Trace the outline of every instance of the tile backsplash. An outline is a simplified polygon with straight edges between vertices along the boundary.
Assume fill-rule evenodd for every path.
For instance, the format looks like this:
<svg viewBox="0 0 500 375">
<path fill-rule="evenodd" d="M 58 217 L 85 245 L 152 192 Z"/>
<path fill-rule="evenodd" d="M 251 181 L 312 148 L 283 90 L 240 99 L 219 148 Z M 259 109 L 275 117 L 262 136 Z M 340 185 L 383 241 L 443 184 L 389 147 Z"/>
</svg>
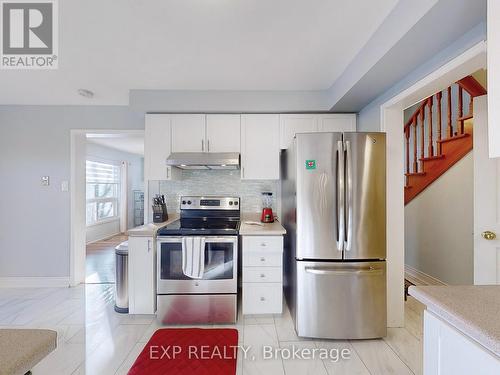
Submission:
<svg viewBox="0 0 500 375">
<path fill-rule="evenodd" d="M 277 214 L 279 210 L 278 204 L 279 200 L 279 181 L 269 180 L 241 180 L 239 170 L 183 170 L 181 179 L 176 181 L 150 181 L 149 186 L 149 193 L 151 197 L 158 193 L 165 195 L 167 203 L 167 208 L 169 212 L 179 212 L 180 201 L 180 197 L 186 195 L 208 195 L 239 196 L 241 199 L 241 211 L 247 213 L 257 213 L 261 212 L 262 206 L 261 192 L 265 191 L 269 191 L 273 193 L 274 200 L 273 207 Z"/>
</svg>

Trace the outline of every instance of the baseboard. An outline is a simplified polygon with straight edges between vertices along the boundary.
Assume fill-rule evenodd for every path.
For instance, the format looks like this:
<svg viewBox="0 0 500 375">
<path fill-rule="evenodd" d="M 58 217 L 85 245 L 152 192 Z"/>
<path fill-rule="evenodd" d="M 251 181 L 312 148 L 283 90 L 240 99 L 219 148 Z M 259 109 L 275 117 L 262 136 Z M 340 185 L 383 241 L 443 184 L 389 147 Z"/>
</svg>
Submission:
<svg viewBox="0 0 500 375">
<path fill-rule="evenodd" d="M 108 240 L 116 236 L 124 234 L 123 232 L 117 232 L 117 233 L 110 235 L 106 235 L 105 237 L 93 240 L 89 242 L 86 242 L 86 245 L 89 245 L 98 242 Z"/>
<path fill-rule="evenodd" d="M 51 287 L 70 287 L 69 277 L 0 277 L 0 288 L 35 288 L 44 287 L 42 288 Z"/>
<path fill-rule="evenodd" d="M 415 285 L 447 285 L 447 284 L 436 278 L 405 264 L 405 279 L 407 279 Z"/>
</svg>

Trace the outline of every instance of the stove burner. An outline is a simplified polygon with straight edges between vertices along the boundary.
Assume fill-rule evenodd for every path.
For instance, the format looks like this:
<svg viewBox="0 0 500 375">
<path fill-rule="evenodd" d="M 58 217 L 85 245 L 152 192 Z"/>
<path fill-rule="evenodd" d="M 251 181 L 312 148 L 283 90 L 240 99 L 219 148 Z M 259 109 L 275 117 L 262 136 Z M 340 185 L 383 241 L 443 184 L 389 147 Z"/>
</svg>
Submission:
<svg viewBox="0 0 500 375">
<path fill-rule="evenodd" d="M 229 197 L 181 197 L 181 210 L 179 219 L 164 227 L 158 231 L 158 236 L 189 235 L 237 235 L 239 230 L 240 223 L 239 198 Z"/>
</svg>

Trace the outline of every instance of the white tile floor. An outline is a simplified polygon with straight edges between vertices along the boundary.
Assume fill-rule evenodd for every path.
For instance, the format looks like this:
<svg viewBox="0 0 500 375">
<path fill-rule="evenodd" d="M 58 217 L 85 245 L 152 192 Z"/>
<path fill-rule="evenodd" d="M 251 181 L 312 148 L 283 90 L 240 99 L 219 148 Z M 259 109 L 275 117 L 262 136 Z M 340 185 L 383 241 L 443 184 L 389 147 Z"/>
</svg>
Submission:
<svg viewBox="0 0 500 375">
<path fill-rule="evenodd" d="M 126 374 L 150 337 L 159 326 L 153 316 L 132 316 L 117 314 L 113 309 L 113 285 L 102 285 L 96 284 L 67 289 L 56 288 L 38 289 L 0 289 L 0 327 L 19 328 L 37 327 L 58 330 L 58 348 L 33 369 L 33 375 L 61 375 L 84 374 L 93 375 Z M 305 340 L 296 336 L 290 315 L 286 309 L 282 315 L 245 317 L 239 316 L 237 325 L 223 326 L 237 328 L 239 332 L 239 343 L 254 348 L 246 361 L 239 354 L 237 374 L 253 375 L 306 374 L 332 375 L 349 374 L 421 374 L 422 360 L 422 316 L 423 306 L 410 297 L 406 304 L 406 328 L 390 328 L 386 338 L 378 340 L 345 341 L 335 340 Z M 349 349 L 350 358 L 336 361 L 328 359 L 262 359 L 261 345 L 269 345 L 275 348 L 328 349 L 332 353 L 338 353 L 333 349 Z"/>
</svg>

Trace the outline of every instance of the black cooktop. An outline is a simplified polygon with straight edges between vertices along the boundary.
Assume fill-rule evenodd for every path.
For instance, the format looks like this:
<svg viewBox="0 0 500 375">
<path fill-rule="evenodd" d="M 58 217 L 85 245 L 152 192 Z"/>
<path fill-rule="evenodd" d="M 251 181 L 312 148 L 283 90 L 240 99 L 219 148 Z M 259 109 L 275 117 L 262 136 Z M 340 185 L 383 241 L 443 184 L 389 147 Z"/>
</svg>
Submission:
<svg viewBox="0 0 500 375">
<path fill-rule="evenodd" d="M 223 218 L 190 218 L 186 219 L 179 219 L 158 230 L 158 236 L 187 235 L 237 235 L 239 230 L 240 224 L 239 220 Z"/>
</svg>

